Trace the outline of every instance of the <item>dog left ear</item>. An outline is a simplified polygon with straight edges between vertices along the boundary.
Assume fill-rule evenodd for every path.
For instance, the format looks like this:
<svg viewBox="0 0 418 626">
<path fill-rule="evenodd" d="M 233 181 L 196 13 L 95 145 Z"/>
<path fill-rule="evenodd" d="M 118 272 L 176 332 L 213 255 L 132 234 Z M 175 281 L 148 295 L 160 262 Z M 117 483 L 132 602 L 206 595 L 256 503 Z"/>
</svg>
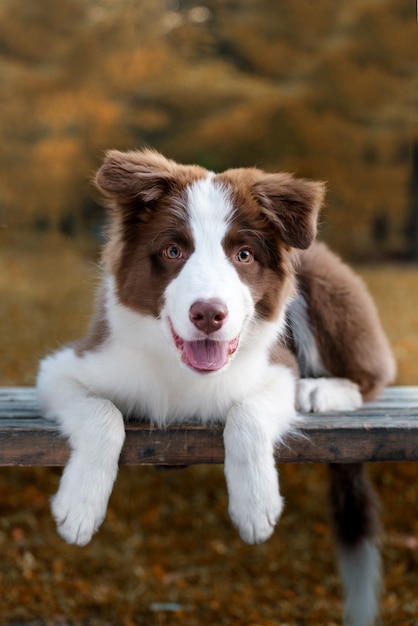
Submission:
<svg viewBox="0 0 418 626">
<path fill-rule="evenodd" d="M 175 175 L 177 164 L 155 151 L 146 149 L 146 150 L 122 152 L 115 150 L 108 151 L 103 164 L 96 174 L 95 181 L 96 186 L 105 196 L 116 199 L 120 203 L 125 204 L 134 201 L 138 204 L 145 204 L 159 199 L 168 190 L 175 180 Z"/>
<path fill-rule="evenodd" d="M 253 192 L 257 201 L 263 208 L 264 213 L 275 226 L 279 232 L 282 240 L 291 247 L 302 249 L 308 248 L 315 238 L 317 230 L 317 218 L 323 203 L 325 192 L 325 183 L 295 178 L 291 174 L 283 173 L 271 174 L 263 173 L 254 185 Z"/>
</svg>

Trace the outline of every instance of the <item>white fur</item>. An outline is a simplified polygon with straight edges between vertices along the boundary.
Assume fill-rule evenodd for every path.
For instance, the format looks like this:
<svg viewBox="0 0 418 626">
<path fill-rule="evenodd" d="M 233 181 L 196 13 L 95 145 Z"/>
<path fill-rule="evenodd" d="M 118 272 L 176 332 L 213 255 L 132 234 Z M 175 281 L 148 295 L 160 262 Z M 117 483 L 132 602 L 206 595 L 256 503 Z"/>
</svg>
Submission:
<svg viewBox="0 0 418 626">
<path fill-rule="evenodd" d="M 306 299 L 302 294 L 298 294 L 291 302 L 288 308 L 287 316 L 293 336 L 295 340 L 295 345 L 301 377 L 315 377 L 330 376 L 323 364 L 320 356 L 315 338 L 309 324 Z"/>
<path fill-rule="evenodd" d="M 280 515 L 283 505 L 279 490 L 277 474 L 274 461 L 274 445 L 289 428 L 290 424 L 289 418 L 294 414 L 294 380 L 289 370 L 280 366 L 272 368 L 263 388 L 254 394 L 248 394 L 243 401 L 232 407 L 228 414 L 224 432 L 225 456 L 225 472 L 229 494 L 229 515 L 239 530 L 241 538 L 248 543 L 259 543 L 269 538 Z"/>
<path fill-rule="evenodd" d="M 106 298 L 105 306 L 110 333 L 106 341 L 96 349 L 79 356 L 70 348 L 65 348 L 42 362 L 38 379 L 39 398 L 45 415 L 58 420 L 71 445 L 72 453 L 53 503 L 53 511 L 60 533 L 68 542 L 85 545 L 102 522 L 117 470 L 118 460 L 124 439 L 123 414 L 141 414 L 161 427 L 175 420 L 196 418 L 203 422 L 221 420 L 225 422 L 225 470 L 230 499 L 230 514 L 244 540 L 250 543 L 264 541 L 272 532 L 282 507 L 273 455 L 274 447 L 296 418 L 294 405 L 295 379 L 287 368 L 270 364 L 268 356 L 269 348 L 284 329 L 284 311 L 273 321 L 254 321 L 254 306 L 248 286 L 241 282 L 221 243 L 227 228 L 231 210 L 228 196 L 213 185 L 209 178 L 193 185 L 189 190 L 188 203 L 195 250 L 178 275 L 167 287 L 162 311 L 159 319 L 137 313 L 125 307 L 117 300 L 113 276 L 105 276 Z M 202 336 L 189 319 L 189 307 L 196 300 L 217 297 L 228 306 L 229 316 L 216 337 L 228 342 L 240 334 L 240 346 L 222 372 L 201 375 L 182 365 L 171 335 L 170 320 L 178 334 L 189 341 Z"/>
<path fill-rule="evenodd" d="M 378 548 L 371 542 L 365 539 L 357 546 L 347 549 L 339 547 L 337 552 L 341 576 L 345 592 L 344 622 L 345 626 L 372 626 L 375 622 L 375 617 L 377 613 L 377 599 L 379 595 L 381 561 Z"/>
<path fill-rule="evenodd" d="M 298 384 L 296 405 L 300 412 L 323 412 L 335 410 L 345 411 L 355 410 L 361 406 L 362 400 L 358 385 L 347 379 L 331 378 L 321 360 L 315 337 L 309 325 L 306 300 L 302 294 L 298 294 L 288 306 L 287 317 L 295 342 L 298 363 L 302 377 Z"/>
<path fill-rule="evenodd" d="M 174 421 L 197 419 L 202 422 L 221 421 L 225 423 L 225 473 L 228 487 L 230 516 L 244 541 L 251 543 L 263 542 L 271 535 L 282 508 L 274 457 L 274 448 L 296 420 L 295 404 L 296 382 L 292 372 L 284 366 L 274 365 L 269 361 L 269 350 L 280 335 L 284 334 L 286 305 L 273 321 L 257 320 L 250 288 L 241 281 L 232 260 L 228 258 L 222 245 L 232 214 L 231 197 L 208 176 L 188 187 L 187 205 L 194 250 L 174 279 L 166 287 L 159 317 L 142 314 L 126 307 L 119 301 L 114 276 L 104 275 L 105 311 L 109 332 L 102 344 L 80 356 L 69 346 L 42 361 L 38 378 L 39 399 L 45 416 L 58 420 L 63 434 L 68 437 L 72 452 L 52 505 L 59 532 L 69 543 L 86 544 L 103 520 L 117 470 L 119 456 L 125 437 L 123 415 L 143 416 L 162 428 Z M 221 329 L 216 331 L 216 339 L 229 343 L 239 337 L 239 347 L 222 369 L 201 375 L 181 362 L 171 329 L 186 342 L 202 339 L 203 333 L 195 327 L 189 316 L 190 306 L 197 301 L 215 298 L 225 304 L 229 313 Z M 299 386 L 299 405 L 302 411 L 356 408 L 361 400 L 358 390 L 350 381 L 320 378 L 301 380 Z M 313 337 L 308 333 L 305 348 L 316 374 L 322 373 Z M 295 311 L 295 328 L 300 332 L 307 323 L 303 303 Z"/>
<path fill-rule="evenodd" d="M 362 403 L 362 399 L 358 385 L 347 379 L 331 378 L 321 360 L 315 337 L 309 325 L 306 300 L 302 294 L 298 294 L 288 306 L 287 317 L 295 342 L 298 363 L 302 377 L 298 383 L 296 404 L 299 411 L 304 412 L 323 412 L 335 410 L 345 411 L 358 409 Z"/>
<path fill-rule="evenodd" d="M 93 387 L 81 384 L 82 371 L 78 372 L 78 365 L 84 366 L 71 349 L 67 348 L 43 361 L 38 380 L 39 399 L 47 417 L 54 417 L 59 420 L 62 432 L 68 436 L 72 452 L 62 477 L 59 490 L 52 502 L 52 510 L 61 536 L 70 543 L 84 545 L 90 541 L 92 535 L 98 528 L 105 517 L 107 505 L 116 476 L 119 456 L 125 437 L 123 418 L 121 412 L 108 400 L 97 396 Z"/>
<path fill-rule="evenodd" d="M 297 408 L 302 412 L 352 411 L 358 408 L 362 405 L 362 399 L 358 385 L 347 379 L 339 378 L 306 378 L 300 380 L 298 385 L 297 400 Z"/>
<path fill-rule="evenodd" d="M 160 317 L 166 320 L 170 317 L 173 323 L 175 331 L 185 340 L 201 339 L 202 335 L 190 321 L 188 314 L 191 305 L 198 300 L 219 299 L 227 305 L 229 313 L 226 323 L 216 334 L 218 340 L 231 341 L 240 333 L 244 331 L 247 323 L 254 316 L 254 307 L 249 288 L 238 279 L 237 273 L 230 260 L 226 258 L 222 243 L 226 233 L 232 210 L 228 195 L 220 188 L 215 186 L 209 177 L 193 184 L 188 190 L 188 208 L 195 247 L 192 257 L 179 274 L 170 284 L 166 290 L 164 307 Z"/>
</svg>

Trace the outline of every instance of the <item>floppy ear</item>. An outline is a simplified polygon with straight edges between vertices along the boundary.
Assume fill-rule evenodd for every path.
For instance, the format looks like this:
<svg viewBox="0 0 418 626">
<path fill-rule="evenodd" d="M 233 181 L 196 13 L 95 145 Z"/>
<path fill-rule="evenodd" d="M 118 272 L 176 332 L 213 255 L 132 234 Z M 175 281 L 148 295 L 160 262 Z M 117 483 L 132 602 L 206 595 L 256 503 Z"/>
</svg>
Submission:
<svg viewBox="0 0 418 626">
<path fill-rule="evenodd" d="M 109 198 L 125 202 L 135 200 L 145 204 L 157 200 L 168 191 L 175 179 L 174 174 L 176 164 L 158 153 L 151 150 L 120 152 L 116 150 L 107 151 L 103 164 L 96 174 L 95 183 L 98 189 Z"/>
<path fill-rule="evenodd" d="M 302 249 L 308 248 L 315 238 L 317 230 L 317 220 L 319 211 L 322 205 L 325 193 L 325 183 L 295 178 L 291 174 L 284 173 L 270 174 L 262 172 L 258 180 L 254 182 L 253 192 L 257 201 L 270 221 L 276 226 L 282 240 L 291 247 Z"/>
</svg>

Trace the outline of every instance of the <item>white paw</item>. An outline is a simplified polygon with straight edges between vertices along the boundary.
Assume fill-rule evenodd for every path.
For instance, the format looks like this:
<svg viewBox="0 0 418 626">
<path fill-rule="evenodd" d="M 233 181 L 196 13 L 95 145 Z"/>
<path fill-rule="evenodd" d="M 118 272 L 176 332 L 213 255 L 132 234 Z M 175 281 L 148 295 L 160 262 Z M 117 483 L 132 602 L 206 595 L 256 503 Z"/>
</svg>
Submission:
<svg viewBox="0 0 418 626">
<path fill-rule="evenodd" d="M 52 512 L 57 525 L 57 529 L 62 538 L 69 543 L 82 546 L 88 543 L 103 521 L 105 517 L 108 503 L 117 470 L 117 462 L 97 466 L 81 463 L 75 454 L 70 460 L 63 474 L 58 492 L 51 500 Z"/>
<path fill-rule="evenodd" d="M 232 521 L 237 528 L 243 541 L 249 544 L 257 544 L 266 541 L 272 534 L 279 518 L 283 507 L 283 501 L 280 495 L 277 474 L 273 463 L 269 468 L 249 467 L 243 471 L 231 466 L 225 468 L 227 477 L 229 496 L 229 514 Z"/>
<path fill-rule="evenodd" d="M 95 495 L 93 493 L 89 499 L 81 498 L 79 494 L 75 494 L 66 489 L 60 488 L 56 495 L 51 499 L 52 512 L 57 525 L 58 534 L 68 543 L 83 546 L 87 544 L 101 524 L 105 516 L 107 501 L 105 503 L 96 501 Z"/>
<path fill-rule="evenodd" d="M 241 538 L 246 544 L 259 544 L 269 539 L 273 532 L 276 524 L 280 516 L 283 506 L 283 502 L 280 495 L 277 491 L 268 501 L 262 502 L 230 502 L 229 509 L 229 514 L 233 523 L 237 528 Z"/>
<path fill-rule="evenodd" d="M 301 412 L 318 412 L 354 410 L 360 408 L 362 404 L 362 397 L 358 385 L 347 379 L 339 378 L 306 378 L 299 381 L 297 396 L 297 409 Z"/>
<path fill-rule="evenodd" d="M 64 470 L 58 491 L 51 501 L 53 515 L 56 521 L 59 534 L 69 543 L 80 545 L 86 545 L 105 517 L 107 505 L 117 473 L 119 456 L 125 437 L 124 423 L 120 412 L 112 403 L 105 399 L 81 396 L 63 408 L 58 407 L 55 412 L 59 420 L 62 433 L 68 437 L 72 451 L 67 465 Z"/>
</svg>

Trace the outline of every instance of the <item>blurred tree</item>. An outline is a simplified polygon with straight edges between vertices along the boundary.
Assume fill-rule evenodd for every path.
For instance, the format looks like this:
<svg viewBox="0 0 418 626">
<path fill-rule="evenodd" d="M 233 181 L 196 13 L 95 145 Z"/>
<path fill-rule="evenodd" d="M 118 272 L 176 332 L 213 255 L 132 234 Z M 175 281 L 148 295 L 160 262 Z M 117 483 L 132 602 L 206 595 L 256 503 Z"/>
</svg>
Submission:
<svg viewBox="0 0 418 626">
<path fill-rule="evenodd" d="M 412 162 L 410 186 L 410 205 L 407 226 L 407 238 L 410 244 L 409 253 L 413 260 L 418 261 L 418 141 L 414 143 L 412 150 Z"/>
<path fill-rule="evenodd" d="M 95 195 L 88 181 L 107 147 L 126 149 L 149 144 L 180 160 L 195 161 L 214 169 L 253 164 L 270 169 L 288 169 L 302 175 L 328 180 L 328 206 L 323 218 L 322 234 L 345 254 L 359 257 L 398 253 L 411 244 L 405 233 L 410 167 L 404 147 L 418 140 L 417 64 L 418 44 L 414 12 L 409 0 L 358 0 L 348 3 L 272 0 L 207 0 L 203 5 L 193 0 L 63 0 L 39 0 L 35 3 L 4 0 L 0 6 L 0 73 L 1 77 L 0 126 L 0 198 L 1 222 L 34 224 L 75 233 L 91 228 Z M 384 246 L 380 237 L 382 214 L 388 216 Z"/>
</svg>

